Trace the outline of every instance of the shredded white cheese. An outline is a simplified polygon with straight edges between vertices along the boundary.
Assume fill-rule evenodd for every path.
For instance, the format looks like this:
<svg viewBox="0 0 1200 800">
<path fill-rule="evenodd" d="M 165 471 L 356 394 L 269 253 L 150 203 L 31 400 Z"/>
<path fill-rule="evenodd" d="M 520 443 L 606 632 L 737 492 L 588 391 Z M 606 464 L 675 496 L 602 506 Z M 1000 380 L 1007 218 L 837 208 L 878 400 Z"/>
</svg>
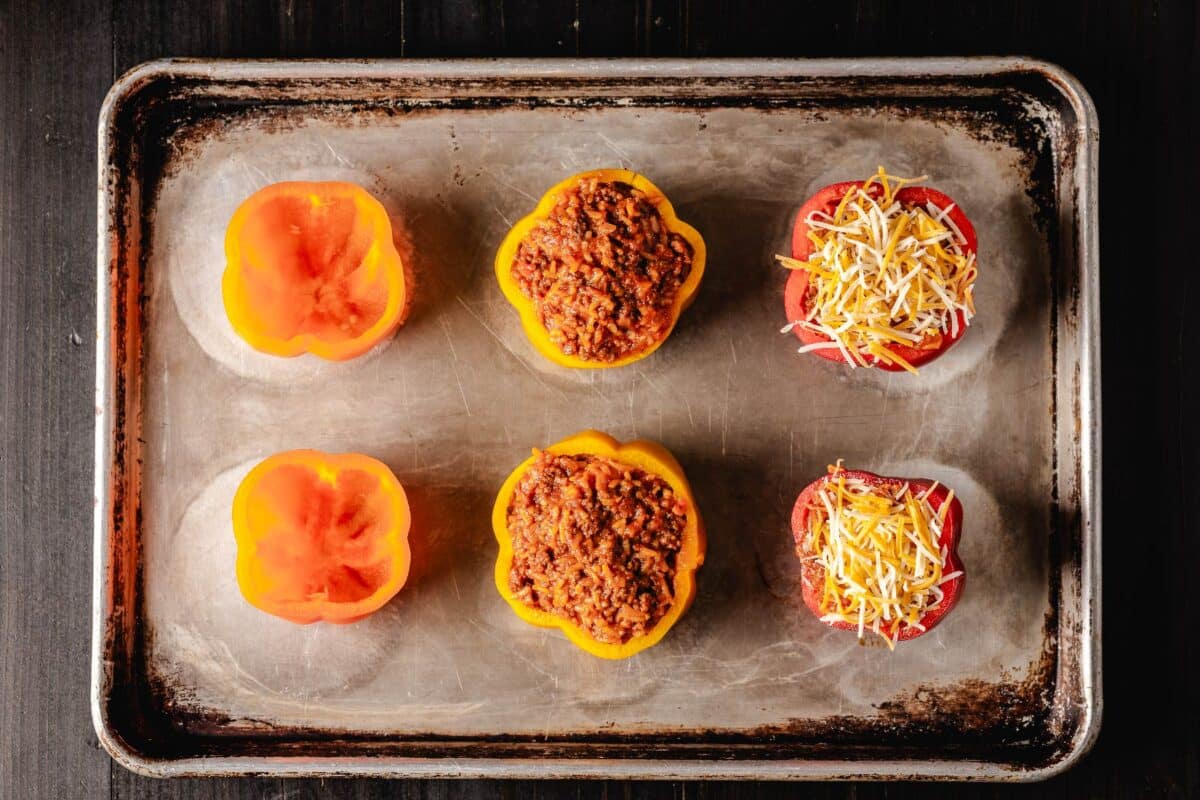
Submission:
<svg viewBox="0 0 1200 800">
<path fill-rule="evenodd" d="M 966 239 L 949 216 L 953 206 L 905 206 L 894 199 L 899 188 L 926 180 L 925 176 L 912 179 L 890 177 L 881 166 L 877 174 L 847 192 L 832 215 L 818 210 L 806 219 L 813 248 L 807 261 L 776 256 L 786 268 L 807 270 L 809 277 L 806 317 L 791 321 L 784 332 L 800 327 L 829 338 L 829 348 L 806 345 L 799 352 L 837 348 L 851 368 L 891 364 L 915 373 L 917 369 L 890 349 L 897 344 L 923 349 L 937 349 L 946 335 L 958 336 L 961 318 L 967 324 L 974 315 L 973 285 L 978 273 L 974 253 L 965 251 Z"/>
<path fill-rule="evenodd" d="M 868 630 L 882 637 L 892 649 L 905 627 L 925 630 L 918 620 L 941 605 L 945 595 L 939 587 L 962 574 L 960 570 L 945 572 L 948 551 L 939 544 L 953 496 L 951 491 L 935 511 L 928 499 L 935 486 L 915 494 L 908 482 L 899 487 L 875 486 L 848 475 L 839 462 L 815 493 L 809 509 L 808 528 L 802 553 L 824 566 L 825 583 L 819 589 L 821 620 L 842 622 L 856 627 L 861 639 Z"/>
</svg>

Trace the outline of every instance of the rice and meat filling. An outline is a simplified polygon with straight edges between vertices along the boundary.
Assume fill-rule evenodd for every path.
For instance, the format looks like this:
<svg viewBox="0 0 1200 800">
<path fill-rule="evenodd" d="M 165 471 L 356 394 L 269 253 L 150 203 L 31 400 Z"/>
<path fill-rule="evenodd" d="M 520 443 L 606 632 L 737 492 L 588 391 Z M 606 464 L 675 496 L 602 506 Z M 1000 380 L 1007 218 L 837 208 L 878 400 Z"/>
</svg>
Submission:
<svg viewBox="0 0 1200 800">
<path fill-rule="evenodd" d="M 568 620 L 586 630 L 596 641 L 620 645 L 651 630 L 668 612 L 674 600 L 674 577 L 686 521 L 687 505 L 662 478 L 597 455 L 557 455 L 543 450 L 518 482 L 506 516 L 514 557 L 508 578 L 510 590 L 525 604 Z"/>
<path fill-rule="evenodd" d="M 668 230 L 660 214 L 645 193 L 624 182 L 609 182 L 590 177 L 559 195 L 550 216 L 536 225 L 520 244 L 510 272 L 523 294 L 533 302 L 541 322 L 560 351 L 590 361 L 609 362 L 644 351 L 666 338 L 673 321 L 673 306 L 679 290 L 692 270 L 693 248 L 683 237 Z"/>
</svg>

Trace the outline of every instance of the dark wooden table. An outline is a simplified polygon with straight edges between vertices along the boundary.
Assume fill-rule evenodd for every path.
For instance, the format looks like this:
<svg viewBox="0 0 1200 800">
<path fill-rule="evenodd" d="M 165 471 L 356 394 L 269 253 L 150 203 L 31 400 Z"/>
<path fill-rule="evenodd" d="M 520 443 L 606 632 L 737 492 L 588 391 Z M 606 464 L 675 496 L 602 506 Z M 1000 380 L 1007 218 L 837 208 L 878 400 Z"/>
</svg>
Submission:
<svg viewBox="0 0 1200 800">
<path fill-rule="evenodd" d="M 0 798 L 504 796 L 893 797 L 919 796 L 1200 796 L 1200 659 L 1198 655 L 1200 496 L 1200 352 L 1187 322 L 1198 263 L 1200 156 L 1200 14 L 1188 0 L 1077 2 L 914 3 L 795 0 L 778 4 L 724 0 L 577 0 L 562 2 L 382 0 L 272 3 L 248 0 L 169 6 L 146 0 L 0 1 L 0 611 Z M 1107 556 L 1104 596 L 1105 714 L 1100 742 L 1084 761 L 1064 776 L 1033 786 L 515 783 L 229 780 L 156 781 L 140 778 L 113 764 L 96 742 L 87 703 L 91 561 L 96 119 L 103 94 L 118 75 L 144 60 L 166 56 L 230 57 L 565 56 L 844 56 L 1024 53 L 1057 62 L 1080 77 L 1097 102 L 1102 127 L 1101 219 L 1104 391 L 1104 503 Z"/>
</svg>

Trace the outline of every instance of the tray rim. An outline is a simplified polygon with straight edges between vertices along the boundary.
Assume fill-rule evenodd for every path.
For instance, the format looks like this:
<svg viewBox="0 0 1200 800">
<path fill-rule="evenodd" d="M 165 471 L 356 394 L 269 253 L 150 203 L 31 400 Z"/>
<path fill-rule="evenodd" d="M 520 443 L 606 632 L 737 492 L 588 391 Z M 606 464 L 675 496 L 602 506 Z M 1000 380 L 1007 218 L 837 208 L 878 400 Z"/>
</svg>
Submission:
<svg viewBox="0 0 1200 800">
<path fill-rule="evenodd" d="M 97 308 L 94 455 L 93 597 L 89 702 L 96 736 L 113 759 L 130 770 L 151 777 L 246 775 L 313 777 L 356 776 L 432 778 L 543 778 L 851 780 L 864 779 L 987 780 L 1025 782 L 1043 780 L 1069 769 L 1089 751 L 1098 736 L 1102 714 L 1101 633 L 1101 490 L 1098 187 L 1099 122 L 1093 100 L 1078 79 L 1055 63 L 1020 55 L 911 58 L 748 58 L 658 59 L 637 58 L 485 59 L 216 59 L 170 58 L 145 62 L 124 73 L 112 86 L 103 101 L 98 120 Z M 119 225 L 112 196 L 110 158 L 115 146 L 112 121 L 123 104 L 150 82 L 172 77 L 333 79 L 410 78 L 470 79 L 495 77 L 550 78 L 687 77 L 700 72 L 709 77 L 927 78 L 1036 73 L 1052 84 L 1075 114 L 1079 150 L 1073 168 L 1076 193 L 1076 259 L 1078 270 L 1079 395 L 1080 626 L 1079 681 L 1085 704 L 1068 749 L 1048 763 L 1023 771 L 990 761 L 939 759 L 752 760 L 589 758 L 485 758 L 361 756 L 343 758 L 258 756 L 153 758 L 124 740 L 108 715 L 105 702 L 112 678 L 105 652 L 106 624 L 114 614 L 107 571 L 112 542 L 113 440 L 116 433 L 111 394 L 117 366 L 112 355 L 114 288 L 109 278 L 117 256 L 111 233 Z"/>
</svg>

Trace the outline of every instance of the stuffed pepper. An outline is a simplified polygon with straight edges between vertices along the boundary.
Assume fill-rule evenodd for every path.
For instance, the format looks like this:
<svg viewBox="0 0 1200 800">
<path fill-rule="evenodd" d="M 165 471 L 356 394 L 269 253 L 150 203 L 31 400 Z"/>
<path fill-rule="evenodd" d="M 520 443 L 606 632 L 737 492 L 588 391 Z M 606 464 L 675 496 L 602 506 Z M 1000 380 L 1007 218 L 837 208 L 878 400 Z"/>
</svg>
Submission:
<svg viewBox="0 0 1200 800">
<path fill-rule="evenodd" d="M 824 187 L 803 204 L 795 219 L 790 257 L 776 257 L 791 272 L 785 287 L 786 332 L 793 332 L 803 343 L 799 350 L 850 365 L 911 372 L 941 355 L 963 336 L 975 312 L 973 289 L 978 272 L 976 260 L 977 243 L 975 229 L 960 207 L 948 196 L 932 188 L 915 185 L 926 178 L 896 179 L 881 168 L 867 180 L 837 183 Z"/>
<path fill-rule="evenodd" d="M 856 631 L 861 640 L 868 632 L 882 638 L 890 647 L 931 630 L 956 605 L 964 586 L 964 570 L 956 552 L 962 526 L 963 508 L 951 489 L 933 480 L 884 477 L 869 472 L 844 469 L 840 462 L 802 491 L 794 506 L 791 523 L 796 550 L 802 564 L 802 594 L 805 604 L 822 622 L 839 629 Z"/>
<path fill-rule="evenodd" d="M 561 628 L 570 641 L 593 655 L 611 659 L 626 658 L 658 642 L 690 606 L 695 593 L 695 573 L 705 558 L 705 532 L 691 489 L 678 462 L 660 445 L 642 440 L 621 444 L 602 432 L 584 431 L 534 454 L 515 469 L 500 490 L 493 511 L 493 528 L 500 547 L 494 577 L 499 592 L 520 618 L 537 626 Z"/>
<path fill-rule="evenodd" d="M 619 367 L 650 355 L 668 338 L 684 308 L 692 302 L 705 268 L 705 244 L 695 229 L 679 220 L 666 196 L 644 176 L 624 169 L 601 169 L 575 175 L 550 188 L 533 211 L 511 229 L 498 251 L 495 263 L 496 276 L 506 298 L 519 312 L 526 335 L 541 354 L 559 365 L 577 368 Z"/>
</svg>

